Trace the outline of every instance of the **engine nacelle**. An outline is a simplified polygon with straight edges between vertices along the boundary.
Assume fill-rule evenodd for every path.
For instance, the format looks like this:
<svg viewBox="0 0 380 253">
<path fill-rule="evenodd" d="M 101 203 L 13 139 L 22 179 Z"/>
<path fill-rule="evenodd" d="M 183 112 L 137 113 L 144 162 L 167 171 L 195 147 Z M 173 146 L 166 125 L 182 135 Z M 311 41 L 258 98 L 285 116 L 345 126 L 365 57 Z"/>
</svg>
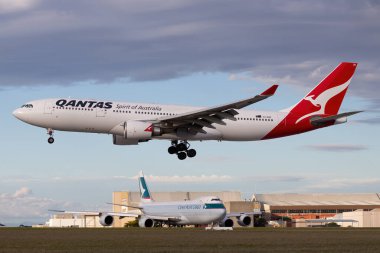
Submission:
<svg viewBox="0 0 380 253">
<path fill-rule="evenodd" d="M 126 121 L 125 123 L 119 124 L 112 129 L 111 128 L 110 134 L 113 134 L 113 144 L 118 145 L 136 145 L 140 142 L 144 141 L 148 141 L 153 136 L 159 136 L 162 132 L 160 127 L 152 125 L 152 123 L 140 121 Z"/>
<path fill-rule="evenodd" d="M 150 227 L 148 228 L 153 227 L 154 227 L 155 223 L 156 222 L 152 219 L 145 217 L 141 217 L 139 220 L 138 225 L 139 223 L 139 227 L 144 227 L 142 228 Z"/>
<path fill-rule="evenodd" d="M 113 144 L 116 145 L 138 145 L 139 141 L 138 139 L 126 139 L 122 136 L 113 134 Z"/>
<path fill-rule="evenodd" d="M 224 227 L 233 227 L 234 223 L 234 222 L 231 218 L 227 217 L 226 217 L 221 221 L 219 222 L 219 226 Z"/>
<path fill-rule="evenodd" d="M 241 215 L 238 219 L 238 221 L 237 221 L 240 226 L 247 226 L 251 224 L 252 218 L 249 216 L 245 215 Z"/>
<path fill-rule="evenodd" d="M 113 224 L 114 218 L 113 216 L 106 214 L 101 214 L 99 218 L 99 223 L 103 226 L 111 226 Z"/>
</svg>

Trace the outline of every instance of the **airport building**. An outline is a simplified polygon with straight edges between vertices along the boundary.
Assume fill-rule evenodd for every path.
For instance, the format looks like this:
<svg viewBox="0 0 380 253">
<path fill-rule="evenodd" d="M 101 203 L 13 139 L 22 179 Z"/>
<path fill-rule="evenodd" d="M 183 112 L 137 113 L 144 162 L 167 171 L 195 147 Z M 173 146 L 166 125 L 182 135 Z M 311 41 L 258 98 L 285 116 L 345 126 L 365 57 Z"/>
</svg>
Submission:
<svg viewBox="0 0 380 253">
<path fill-rule="evenodd" d="M 64 214 L 55 214 L 46 222 L 45 226 L 48 227 L 99 227 L 103 227 L 99 222 L 99 217 L 97 216 L 86 216 L 82 215 Z"/>
<path fill-rule="evenodd" d="M 353 220 L 357 221 L 352 224 L 352 225 L 347 222 L 342 223 L 336 222 L 343 227 L 349 227 L 347 226 L 358 227 L 380 227 L 380 208 L 377 209 L 373 209 L 369 211 L 362 210 L 362 209 L 351 212 L 344 212 L 335 216 L 334 218 L 338 220 Z"/>
<path fill-rule="evenodd" d="M 253 194 L 252 201 L 243 200 L 240 192 L 234 191 L 223 191 L 221 192 L 152 192 L 152 198 L 156 201 L 175 201 L 192 200 L 204 196 L 217 196 L 222 199 L 228 212 L 256 212 L 261 210 L 262 216 L 268 220 L 280 220 L 284 217 L 288 217 L 292 220 L 291 224 L 296 227 L 315 226 L 323 225 L 327 222 L 321 222 L 309 223 L 308 220 L 319 219 L 331 219 L 336 221 L 345 220 L 342 222 L 335 222 L 342 226 L 367 227 L 380 227 L 380 194 L 373 193 L 363 194 Z M 98 217 L 90 216 L 63 214 L 55 214 L 46 224 L 51 227 L 100 227 L 99 221 Z M 117 204 L 126 205 L 138 205 L 140 198 L 140 192 L 124 191 L 118 191 L 112 193 L 112 202 Z M 123 227 L 129 222 L 135 219 L 127 217 L 121 219 L 115 218 L 113 227 Z M 112 211 L 117 212 L 125 212 L 133 210 L 133 208 L 114 205 Z M 234 226 L 239 226 L 235 221 Z"/>
<path fill-rule="evenodd" d="M 265 214 L 267 219 L 278 219 L 282 217 L 288 217 L 301 224 L 303 220 L 314 219 L 337 219 L 354 220 L 358 222 L 348 222 L 343 226 L 380 226 L 380 218 L 379 214 L 380 206 L 380 195 L 376 193 L 360 194 L 351 194 L 255 194 L 252 196 L 252 200 L 261 203 L 261 209 Z"/>
</svg>

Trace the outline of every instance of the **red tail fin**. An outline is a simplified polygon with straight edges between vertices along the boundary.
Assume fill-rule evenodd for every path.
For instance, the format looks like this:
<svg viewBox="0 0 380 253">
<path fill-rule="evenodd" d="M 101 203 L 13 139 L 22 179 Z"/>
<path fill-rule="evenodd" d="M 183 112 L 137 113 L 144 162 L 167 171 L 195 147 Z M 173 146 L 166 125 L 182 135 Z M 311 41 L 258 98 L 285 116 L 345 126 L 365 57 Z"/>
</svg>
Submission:
<svg viewBox="0 0 380 253">
<path fill-rule="evenodd" d="M 295 119 L 295 124 L 297 124 L 313 115 L 336 115 L 338 112 L 352 77 L 356 69 L 357 63 L 351 63 L 343 62 L 324 79 L 310 92 L 290 110 L 289 116 Z"/>
<path fill-rule="evenodd" d="M 350 82 L 357 66 L 357 63 L 344 62 L 339 65 L 299 102 L 294 107 L 282 111 L 289 112 L 282 122 L 269 133 L 264 139 L 272 138 L 300 133 L 315 129 L 315 127 L 310 124 L 310 117 L 319 115 L 322 116 L 329 116 L 336 115 L 338 112 Z"/>
</svg>

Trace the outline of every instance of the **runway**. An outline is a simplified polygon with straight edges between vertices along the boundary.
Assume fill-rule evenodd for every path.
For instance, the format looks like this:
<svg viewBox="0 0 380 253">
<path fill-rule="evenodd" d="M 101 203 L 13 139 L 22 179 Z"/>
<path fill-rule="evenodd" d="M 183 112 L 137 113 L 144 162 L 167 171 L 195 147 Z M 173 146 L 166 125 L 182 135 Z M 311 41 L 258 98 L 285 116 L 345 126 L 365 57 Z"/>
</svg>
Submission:
<svg viewBox="0 0 380 253">
<path fill-rule="evenodd" d="M 309 228 L 305 229 L 297 228 L 252 228 L 236 229 L 232 231 L 206 231 L 202 229 L 180 228 L 156 228 L 152 229 L 132 228 L 122 228 L 118 229 L 112 228 L 86 229 L 80 228 L 59 228 L 55 229 L 45 228 L 0 228 L 0 237 L 1 245 L 0 252 L 27 252 L 31 253 L 46 252 L 178 252 L 282 252 L 380 252 L 380 229 L 340 228 Z"/>
</svg>

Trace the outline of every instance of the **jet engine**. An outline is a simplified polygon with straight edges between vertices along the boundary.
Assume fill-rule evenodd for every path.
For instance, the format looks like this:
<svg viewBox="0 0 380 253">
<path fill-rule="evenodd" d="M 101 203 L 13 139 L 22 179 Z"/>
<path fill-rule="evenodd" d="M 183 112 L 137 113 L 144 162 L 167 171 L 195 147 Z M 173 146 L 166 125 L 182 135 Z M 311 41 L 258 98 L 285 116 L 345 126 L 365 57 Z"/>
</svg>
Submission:
<svg viewBox="0 0 380 253">
<path fill-rule="evenodd" d="M 240 226 L 247 226 L 251 224 L 252 218 L 250 216 L 244 215 L 240 215 L 242 216 L 238 217 L 237 221 Z"/>
<path fill-rule="evenodd" d="M 147 141 L 153 136 L 158 136 L 162 134 L 162 131 L 160 127 L 156 126 L 149 122 L 137 121 L 127 121 L 117 125 L 112 130 L 111 128 L 110 134 L 113 134 L 113 144 L 118 145 L 136 145 L 140 142 Z"/>
<path fill-rule="evenodd" d="M 139 220 L 138 225 L 139 223 L 139 227 L 144 227 L 142 228 L 150 227 L 148 228 L 153 227 L 154 227 L 155 223 L 154 220 L 146 217 L 141 217 Z"/>
<path fill-rule="evenodd" d="M 228 217 L 225 217 L 219 224 L 219 226 L 224 227 L 233 227 L 234 223 L 232 219 Z"/>
<path fill-rule="evenodd" d="M 103 226 L 111 226 L 113 224 L 114 218 L 113 216 L 106 214 L 101 214 L 99 218 L 99 223 Z"/>
</svg>

